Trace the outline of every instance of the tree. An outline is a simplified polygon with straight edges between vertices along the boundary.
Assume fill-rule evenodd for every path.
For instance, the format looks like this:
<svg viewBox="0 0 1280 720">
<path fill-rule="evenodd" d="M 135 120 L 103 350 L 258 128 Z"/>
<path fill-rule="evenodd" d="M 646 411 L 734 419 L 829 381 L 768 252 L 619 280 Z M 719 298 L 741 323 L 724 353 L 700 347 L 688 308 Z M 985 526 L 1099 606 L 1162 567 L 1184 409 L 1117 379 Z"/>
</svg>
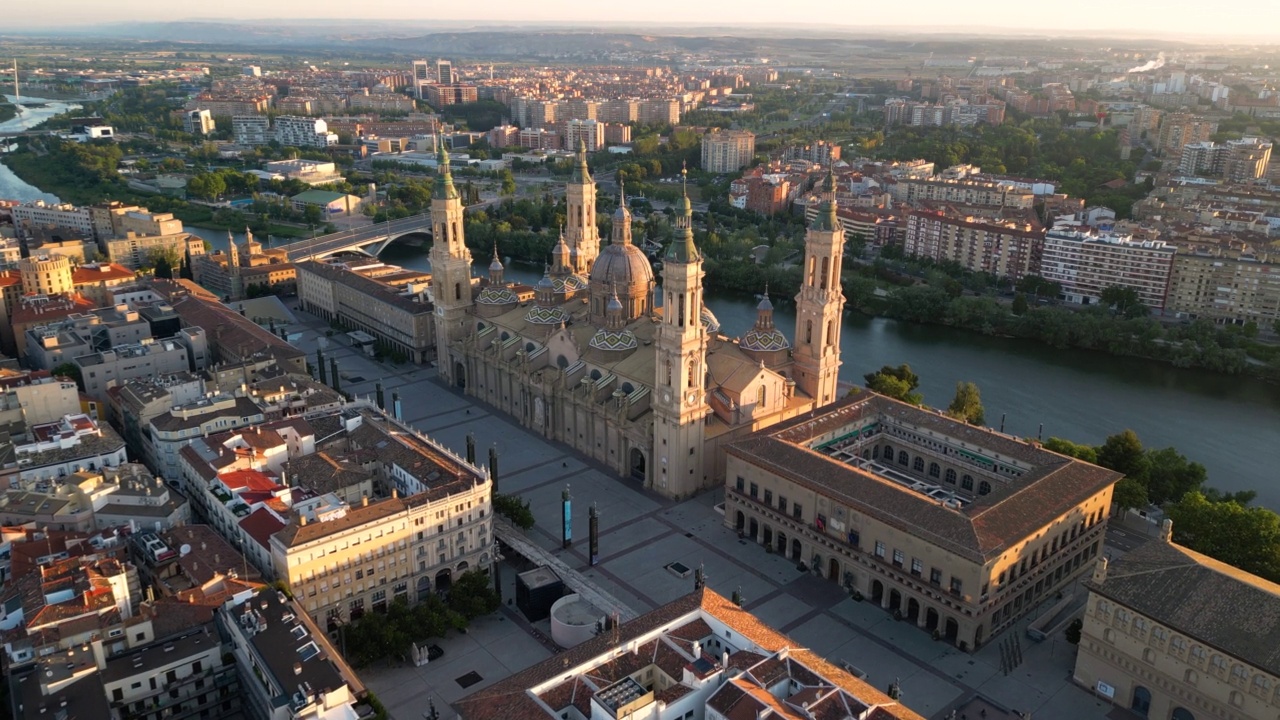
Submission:
<svg viewBox="0 0 1280 720">
<path fill-rule="evenodd" d="M 1029 308 L 1029 304 L 1024 293 L 1018 293 L 1012 302 L 1011 311 L 1014 315 L 1021 316 L 1025 314 Z"/>
<path fill-rule="evenodd" d="M 1082 634 L 1083 622 L 1082 618 L 1077 618 L 1068 625 L 1065 631 L 1065 638 L 1067 642 L 1073 645 L 1078 645 L 1081 639 Z"/>
<path fill-rule="evenodd" d="M 948 408 L 947 414 L 955 419 L 962 420 L 972 425 L 984 425 L 985 415 L 980 396 L 980 391 L 977 385 L 971 382 L 958 382 L 954 399 Z"/>
<path fill-rule="evenodd" d="M 505 196 L 511 196 L 516 194 L 516 185 L 513 174 L 510 169 L 504 168 L 501 173 L 501 184 L 500 193 Z"/>
<path fill-rule="evenodd" d="M 201 173 L 191 177 L 187 184 L 187 192 L 196 197 L 208 200 L 214 200 L 227 192 L 227 185 L 221 173 Z"/>
<path fill-rule="evenodd" d="M 1149 309 L 1142 302 L 1136 290 L 1132 287 L 1113 285 L 1104 289 L 1100 295 L 1101 303 L 1110 308 L 1115 312 L 1127 318 L 1134 318 L 1143 317 L 1149 314 Z"/>
<path fill-rule="evenodd" d="M 448 602 L 449 608 L 463 616 L 468 622 L 480 616 L 496 611 L 501 606 L 501 600 L 491 585 L 489 575 L 483 570 L 477 568 L 468 570 L 455 580 L 449 591 Z"/>
<path fill-rule="evenodd" d="M 1166 511 L 1173 524 L 1173 539 L 1180 544 L 1245 571 L 1275 582 L 1280 582 L 1280 515 L 1266 508 L 1243 506 L 1234 501 L 1213 502 L 1197 491 L 1193 491 L 1166 507 Z"/>
<path fill-rule="evenodd" d="M 1147 478 L 1147 491 L 1150 501 L 1157 505 L 1162 505 L 1166 502 L 1179 500 L 1189 492 L 1198 491 L 1206 481 L 1207 473 L 1203 465 L 1190 461 L 1171 447 L 1160 450 L 1148 451 L 1147 456 L 1148 473 Z"/>
<path fill-rule="evenodd" d="M 84 387 L 83 379 L 80 368 L 71 362 L 67 362 L 54 367 L 50 373 L 55 377 L 65 377 L 73 379 L 82 391 Z"/>
<path fill-rule="evenodd" d="M 896 367 L 884 366 L 877 372 L 864 375 L 864 379 L 868 388 L 883 395 L 915 405 L 923 405 L 923 396 L 915 391 L 919 385 L 919 378 L 911 369 L 909 365 L 905 363 Z"/>
<path fill-rule="evenodd" d="M 165 279 L 173 279 L 173 269 L 166 257 L 161 256 L 155 260 L 153 268 L 155 277 Z"/>
<path fill-rule="evenodd" d="M 1094 464 L 1098 464 L 1097 450 L 1092 446 L 1075 443 L 1071 441 L 1055 437 L 1050 437 L 1043 443 L 1043 447 L 1049 450 Z"/>
<path fill-rule="evenodd" d="M 1146 486 L 1141 482 L 1133 478 L 1125 477 L 1116 483 L 1113 493 L 1113 501 L 1121 511 L 1145 507 L 1149 504 Z"/>
<path fill-rule="evenodd" d="M 534 526 L 535 520 L 530 508 L 529 500 L 522 501 L 518 497 L 496 493 L 493 496 L 493 509 L 496 514 L 506 517 L 517 527 L 523 530 L 529 530 Z"/>
<path fill-rule="evenodd" d="M 1145 485 L 1149 468 L 1149 462 L 1140 440 L 1134 431 L 1127 429 L 1122 432 L 1108 437 L 1102 446 L 1097 448 L 1097 461 L 1099 465 L 1116 471 Z"/>
</svg>

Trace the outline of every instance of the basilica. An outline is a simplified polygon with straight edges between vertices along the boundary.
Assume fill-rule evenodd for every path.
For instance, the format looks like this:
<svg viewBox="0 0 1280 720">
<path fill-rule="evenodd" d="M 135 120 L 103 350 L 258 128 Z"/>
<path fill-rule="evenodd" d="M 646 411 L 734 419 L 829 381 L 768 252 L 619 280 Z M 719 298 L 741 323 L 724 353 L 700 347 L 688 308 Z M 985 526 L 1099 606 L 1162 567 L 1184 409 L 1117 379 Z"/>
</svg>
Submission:
<svg viewBox="0 0 1280 720">
<path fill-rule="evenodd" d="M 596 191 L 582 147 L 566 189 L 567 219 L 547 270 L 530 297 L 503 280 L 503 266 L 495 254 L 486 279 L 472 280 L 472 258 L 463 237 L 463 208 L 443 149 L 432 202 L 433 246 L 431 250 L 438 362 L 441 379 L 494 406 L 540 434 L 568 444 L 645 487 L 668 497 L 686 497 L 724 481 L 724 446 L 749 433 L 826 405 L 836 399 L 843 297 L 839 280 L 845 234 L 836 218 L 834 179 L 825 181 L 823 206 L 806 232 L 802 288 L 796 298 L 797 338 L 788 338 L 773 325 L 773 307 L 765 294 L 754 326 L 738 339 L 724 336 L 713 313 L 703 305 L 703 259 L 694 240 L 691 205 L 686 193 L 677 206 L 676 238 L 661 254 L 660 286 L 649 258 L 631 240 L 631 214 L 622 198 L 612 216 L 612 236 L 602 244 L 596 222 Z"/>
</svg>

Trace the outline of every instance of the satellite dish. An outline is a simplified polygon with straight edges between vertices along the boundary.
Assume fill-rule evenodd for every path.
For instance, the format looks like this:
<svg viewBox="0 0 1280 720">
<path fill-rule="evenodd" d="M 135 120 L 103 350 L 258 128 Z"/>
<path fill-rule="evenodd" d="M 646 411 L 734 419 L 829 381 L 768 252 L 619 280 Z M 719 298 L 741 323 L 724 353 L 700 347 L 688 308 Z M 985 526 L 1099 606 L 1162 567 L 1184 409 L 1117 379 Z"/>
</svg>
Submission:
<svg viewBox="0 0 1280 720">
<path fill-rule="evenodd" d="M 190 553 L 192 548 L 189 544 L 183 544 L 180 548 L 180 556 L 185 556 Z"/>
</svg>

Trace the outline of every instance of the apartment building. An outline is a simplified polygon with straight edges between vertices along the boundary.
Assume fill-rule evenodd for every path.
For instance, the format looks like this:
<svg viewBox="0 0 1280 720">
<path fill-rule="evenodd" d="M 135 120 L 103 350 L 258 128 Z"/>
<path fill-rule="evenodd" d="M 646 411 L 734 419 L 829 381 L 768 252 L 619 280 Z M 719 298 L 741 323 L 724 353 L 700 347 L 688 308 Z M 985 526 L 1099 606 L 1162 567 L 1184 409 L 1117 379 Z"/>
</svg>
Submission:
<svg viewBox="0 0 1280 720">
<path fill-rule="evenodd" d="M 1045 231 L 1026 222 L 1005 221 L 967 216 L 952 216 L 940 211 L 917 210 L 907 213 L 903 241 L 904 251 L 909 255 L 957 263 L 970 270 L 1018 280 L 1026 274 L 1039 274 Z"/>
<path fill-rule="evenodd" d="M 986 205 L 1025 209 L 1034 207 L 1035 196 L 1032 192 L 1018 188 L 1011 184 L 968 180 L 951 180 L 936 178 L 920 178 L 904 177 L 888 184 L 887 188 L 894 201 L 914 204 L 926 201 L 972 205 Z"/>
<path fill-rule="evenodd" d="M 184 132 L 191 134 L 203 136 L 213 133 L 216 129 L 216 124 L 210 111 L 206 109 L 188 110 L 183 112 L 183 126 Z"/>
<path fill-rule="evenodd" d="M 1280 644 L 1280 586 L 1171 542 L 1171 526 L 1167 520 L 1160 539 L 1149 541 L 1113 563 L 1099 558 L 1091 580 L 1072 680 L 1080 686 L 1139 717 L 1190 720 L 1201 718 L 1269 718 L 1280 712 L 1280 665 L 1275 650 Z"/>
<path fill-rule="evenodd" d="M 595 152 L 605 149 L 605 124 L 593 119 L 581 120 L 574 119 L 564 122 L 564 147 L 576 150 L 580 145 L 584 146 L 588 152 Z"/>
<path fill-rule="evenodd" d="M 112 262 L 134 271 L 154 263 L 153 259 L 157 254 L 174 255 L 185 257 L 203 254 L 204 250 L 203 241 L 200 237 L 179 231 L 175 234 L 141 235 L 129 231 L 124 237 L 107 239 L 99 244 Z"/>
<path fill-rule="evenodd" d="M 1038 444 L 960 422 L 933 411 L 865 392 L 842 399 L 818 412 L 757 433 L 728 447 L 725 523 L 745 537 L 810 568 L 816 575 L 855 591 L 899 617 L 968 651 L 1014 624 L 1036 604 L 1071 583 L 1100 551 L 1117 473 L 1044 450 Z"/>
<path fill-rule="evenodd" d="M 28 426 L 28 442 L 16 444 L 14 448 L 19 464 L 18 478 L 23 481 L 52 481 L 85 470 L 94 470 L 121 465 L 127 461 L 126 448 L 122 439 L 109 425 L 102 424 L 82 413 L 65 416 L 53 422 Z"/>
<path fill-rule="evenodd" d="M 1208 141 L 1192 143 L 1183 147 L 1178 168 L 1179 172 L 1189 175 L 1206 175 L 1220 177 L 1231 183 L 1247 183 L 1266 176 L 1273 144 L 1256 138 L 1243 138 L 1220 143 Z"/>
<path fill-rule="evenodd" d="M 296 263 L 299 301 L 303 309 L 331 321 L 337 321 L 345 327 L 362 330 L 372 335 L 390 350 L 402 353 L 412 362 L 422 363 L 434 354 L 435 342 L 434 304 L 425 297 L 425 289 L 414 284 L 402 289 L 369 276 L 371 268 L 347 267 L 316 261 Z"/>
<path fill-rule="evenodd" d="M 86 394 L 94 399 L 105 402 L 109 388 L 123 384 L 132 379 L 166 376 L 187 371 L 189 366 L 187 347 L 173 339 L 158 340 L 148 337 L 137 343 L 114 345 L 108 349 L 75 357 L 72 361 L 80 371 Z"/>
<path fill-rule="evenodd" d="M 681 102 L 677 99 L 651 99 L 641 101 L 639 105 L 637 121 L 643 124 L 654 125 L 669 125 L 673 126 L 679 124 L 681 113 Z M 754 152 L 754 136 L 752 136 L 752 152 Z"/>
<path fill-rule="evenodd" d="M 94 238 L 94 228 L 88 209 L 67 204 L 49 204 L 41 200 L 9 207 L 10 215 L 17 231 L 21 234 L 28 233 L 33 227 L 55 227 L 75 231 L 85 238 Z"/>
<path fill-rule="evenodd" d="M 232 116 L 233 135 L 237 144 L 251 146 L 265 145 L 274 139 L 271 133 L 270 121 L 268 117 L 264 115 L 250 114 L 246 115 L 236 114 Z"/>
<path fill-rule="evenodd" d="M 747 166 L 754 160 L 755 148 L 755 134 L 744 130 L 721 130 L 717 129 L 703 136 L 702 141 L 701 158 L 702 166 L 705 171 L 719 173 L 730 173 L 735 172 Z"/>
<path fill-rule="evenodd" d="M 265 414 L 250 398 L 223 395 L 205 396 L 193 402 L 177 406 L 152 418 L 146 430 L 151 442 L 145 448 L 151 452 L 146 458 L 147 465 L 165 478 L 177 478 L 181 476 L 179 457 L 180 450 L 197 438 L 216 432 L 244 427 L 265 422 Z"/>
<path fill-rule="evenodd" d="M 338 138 L 336 134 L 329 132 L 326 122 L 322 119 L 283 115 L 275 118 L 274 139 L 283 146 L 324 148 L 338 143 Z"/>
<path fill-rule="evenodd" d="M 567 651 L 457 701 L 458 716 L 467 720 L 560 720 L 564 718 L 648 718 L 653 720 L 803 718 L 867 718 L 877 720 L 923 720 L 918 714 L 767 625 L 726 598 L 705 587 L 700 575 L 694 592 L 571 647 Z"/>
<path fill-rule="evenodd" d="M 439 108 L 450 105 L 478 102 L 478 91 L 475 85 L 447 83 L 448 84 L 433 84 L 425 87 L 425 100 L 434 108 Z"/>
<path fill-rule="evenodd" d="M 292 514 L 286 527 L 270 538 L 274 574 L 287 582 L 294 595 L 315 620 L 356 619 L 370 610 L 380 610 L 399 598 L 414 603 L 435 592 L 449 589 L 454 576 L 470 569 L 488 570 L 496 551 L 492 543 L 491 483 L 487 470 L 471 465 L 441 444 L 369 408 L 349 420 L 346 449 L 367 451 L 377 480 L 393 489 L 389 498 L 364 502 L 322 515 Z"/>
<path fill-rule="evenodd" d="M 1167 308 L 1181 317 L 1210 319 L 1216 322 L 1239 324 L 1254 322 L 1265 328 L 1280 319 L 1280 261 L 1267 255 L 1258 256 L 1232 255 L 1219 251 L 1182 251 L 1175 256 L 1169 287 Z"/>
<path fill-rule="evenodd" d="M 1157 312 L 1165 307 L 1176 247 L 1159 240 L 1139 240 L 1125 234 L 1077 230 L 1059 226 L 1050 230 L 1045 237 L 1040 274 L 1046 279 L 1060 284 L 1062 298 L 1068 302 L 1083 304 L 1096 304 L 1100 299 L 1102 291 L 1112 286 L 1128 287 L 1135 290 L 1143 304 Z"/>
<path fill-rule="evenodd" d="M 364 694 L 364 688 L 322 631 L 303 612 L 299 601 L 290 599 L 281 592 L 268 588 L 254 595 L 234 597 L 217 611 L 215 620 L 220 634 L 230 639 L 227 645 L 234 655 L 244 704 L 250 717 L 262 720 L 358 720 L 361 716 L 355 708 L 357 697 Z"/>
<path fill-rule="evenodd" d="M 1160 122 L 1159 130 L 1155 137 L 1155 147 L 1157 154 L 1177 154 L 1187 145 L 1209 141 L 1212 135 L 1217 132 L 1217 123 L 1200 116 L 1185 112 L 1178 112 L 1165 115 Z"/>
</svg>

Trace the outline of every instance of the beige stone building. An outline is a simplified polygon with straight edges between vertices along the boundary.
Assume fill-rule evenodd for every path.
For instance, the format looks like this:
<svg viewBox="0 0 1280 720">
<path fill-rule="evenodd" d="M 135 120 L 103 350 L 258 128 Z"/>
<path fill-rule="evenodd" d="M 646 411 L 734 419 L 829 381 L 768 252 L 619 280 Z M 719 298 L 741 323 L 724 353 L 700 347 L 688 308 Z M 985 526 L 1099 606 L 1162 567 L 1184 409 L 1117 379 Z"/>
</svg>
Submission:
<svg viewBox="0 0 1280 720">
<path fill-rule="evenodd" d="M 1179 252 L 1174 260 L 1168 295 L 1168 309 L 1182 316 L 1241 324 L 1253 322 L 1265 328 L 1280 319 L 1280 263 L 1267 256 L 1241 256 L 1237 253 L 1217 251 Z"/>
<path fill-rule="evenodd" d="M 390 350 L 403 353 L 411 362 L 422 363 L 434 355 L 436 329 L 433 304 L 425 298 L 426 286 L 418 290 L 413 286 L 401 289 L 361 272 L 319 261 L 304 261 L 295 265 L 300 306 L 304 309 L 329 321 L 336 321 L 348 328 L 362 330 L 374 336 Z"/>
<path fill-rule="evenodd" d="M 1280 714 L 1280 586 L 1170 542 L 1168 525 L 1160 538 L 1127 553 L 1110 566 L 1100 558 L 1092 579 L 1073 677 L 1076 683 L 1140 717 L 1155 720 L 1265 720 Z"/>
<path fill-rule="evenodd" d="M 293 514 L 288 525 L 270 539 L 274 576 L 285 580 L 313 618 L 354 619 L 368 611 L 381 609 L 400 598 L 412 603 L 450 587 L 454 577 L 470 569 L 488 570 L 493 560 L 491 484 L 487 470 L 473 466 L 437 442 L 380 415 L 366 411 L 359 426 L 347 434 L 348 450 L 365 449 L 377 456 L 372 468 L 379 481 L 394 488 L 389 498 L 368 501 L 314 518 L 303 512 Z"/>
<path fill-rule="evenodd" d="M 1034 206 L 1036 196 L 1028 190 L 1018 188 L 1009 184 L 971 180 L 951 180 L 931 178 L 901 178 L 887 186 L 894 201 L 916 204 L 925 201 L 971 205 L 988 205 L 1026 209 Z"/>
<path fill-rule="evenodd" d="M 130 231 L 121 237 L 111 238 L 100 241 L 100 245 L 110 261 L 132 270 L 151 264 L 154 255 L 161 252 L 175 255 L 180 258 L 184 256 L 198 256 L 204 253 L 203 241 L 200 237 L 183 232 L 164 234 L 149 234 L 145 235 Z"/>
<path fill-rule="evenodd" d="M 1040 601 L 1070 583 L 1100 551 L 1114 485 L 1120 474 L 1041 449 L 1037 444 L 960 422 L 935 412 L 864 391 L 819 412 L 758 433 L 728 447 L 725 522 L 746 537 L 784 555 L 928 631 L 971 650 L 1013 624 Z"/>
<path fill-rule="evenodd" d="M 19 270 L 24 294 L 50 296 L 74 292 L 71 261 L 65 256 L 53 255 L 23 258 L 19 263 Z"/>
<path fill-rule="evenodd" d="M 684 497 L 718 484 L 724 473 L 723 446 L 754 431 L 810 411 L 835 400 L 840 362 L 841 263 L 845 234 L 835 214 L 835 180 L 828 175 L 821 206 L 805 235 L 805 278 L 797 298 L 795 343 L 773 324 L 773 306 L 767 298 L 759 305 L 756 325 L 737 339 L 721 335 L 718 321 L 703 303 L 703 260 L 692 230 L 692 206 L 687 196 L 677 203 L 675 239 L 662 255 L 660 293 L 651 260 L 632 242 L 630 213 L 623 197 L 613 216 L 610 242 L 599 244 L 594 214 L 596 191 L 581 147 L 567 189 L 567 228 L 553 250 L 553 263 L 527 303 L 516 286 L 504 282 L 502 263 L 494 257 L 487 282 L 471 286 L 471 256 L 463 240 L 462 207 L 444 156 L 433 200 L 432 292 L 436 310 L 437 366 L 442 380 L 490 403 L 540 435 L 570 445 L 639 484 L 669 497 Z"/>
</svg>

